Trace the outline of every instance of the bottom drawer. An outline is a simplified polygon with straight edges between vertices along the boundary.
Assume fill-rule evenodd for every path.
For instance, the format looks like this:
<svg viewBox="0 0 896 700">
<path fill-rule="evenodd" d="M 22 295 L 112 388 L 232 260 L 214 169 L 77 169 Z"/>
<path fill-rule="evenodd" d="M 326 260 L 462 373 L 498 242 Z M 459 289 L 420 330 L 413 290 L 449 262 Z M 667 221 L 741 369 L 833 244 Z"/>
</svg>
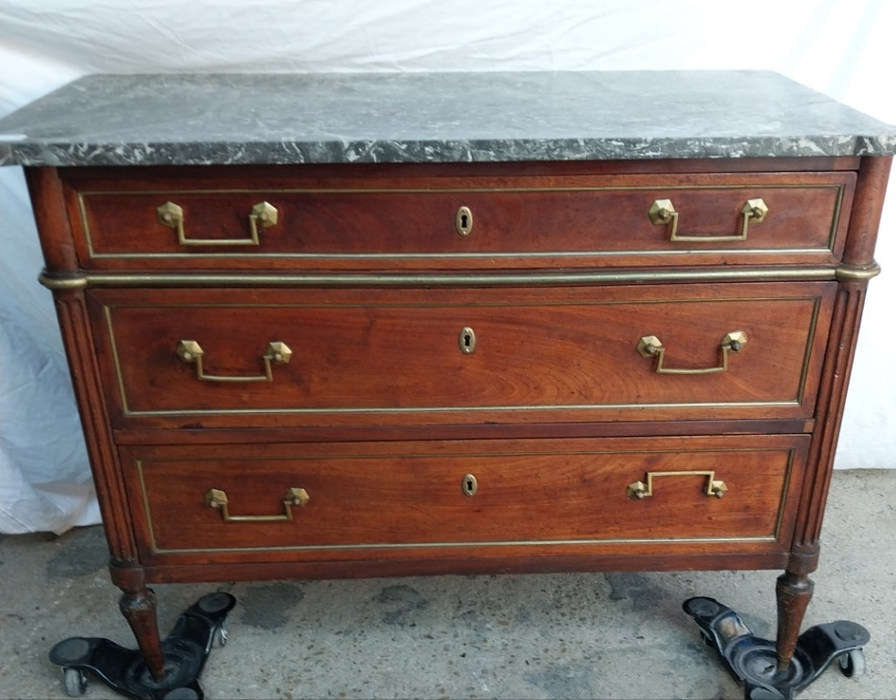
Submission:
<svg viewBox="0 0 896 700">
<path fill-rule="evenodd" d="M 556 553 L 644 552 L 661 545 L 671 551 L 705 551 L 718 542 L 719 551 L 777 551 L 789 545 L 808 441 L 804 435 L 723 437 L 461 441 L 133 447 L 121 448 L 144 563 L 201 554 L 202 561 L 320 561 L 422 557 L 425 549 L 463 556 L 487 556 L 490 549 L 514 547 L 520 556 Z"/>
</svg>

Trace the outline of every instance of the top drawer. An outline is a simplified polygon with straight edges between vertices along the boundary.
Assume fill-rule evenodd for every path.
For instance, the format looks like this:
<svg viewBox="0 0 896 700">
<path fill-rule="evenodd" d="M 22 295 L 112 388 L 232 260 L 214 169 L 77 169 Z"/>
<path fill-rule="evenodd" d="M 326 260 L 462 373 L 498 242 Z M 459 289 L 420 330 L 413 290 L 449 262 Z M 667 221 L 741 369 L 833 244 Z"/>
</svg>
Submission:
<svg viewBox="0 0 896 700">
<path fill-rule="evenodd" d="M 468 174 L 454 167 L 441 176 L 438 167 L 411 170 L 389 169 L 390 176 L 348 174 L 338 169 L 268 168 L 261 176 L 218 176 L 204 169 L 168 169 L 133 175 L 125 169 L 103 169 L 67 177 L 73 225 L 79 231 L 79 257 L 84 268 L 143 270 L 231 269 L 242 270 L 411 270 L 506 269 L 763 264 L 832 264 L 840 258 L 855 182 L 854 172 L 544 175 L 485 176 L 472 164 Z"/>
</svg>

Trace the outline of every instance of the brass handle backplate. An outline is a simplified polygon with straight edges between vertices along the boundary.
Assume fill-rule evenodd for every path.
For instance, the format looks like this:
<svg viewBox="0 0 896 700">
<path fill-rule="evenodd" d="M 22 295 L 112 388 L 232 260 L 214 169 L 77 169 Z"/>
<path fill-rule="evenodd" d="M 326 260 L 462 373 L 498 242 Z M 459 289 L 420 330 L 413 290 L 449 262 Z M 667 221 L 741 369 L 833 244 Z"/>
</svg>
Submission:
<svg viewBox="0 0 896 700">
<path fill-rule="evenodd" d="M 659 374 L 706 374 L 727 371 L 729 352 L 740 352 L 747 343 L 746 333 L 742 331 L 733 331 L 725 335 L 720 344 L 722 358 L 719 366 L 707 368 L 687 369 L 668 368 L 664 366 L 665 354 L 665 348 L 659 338 L 653 335 L 642 337 L 639 341 L 637 347 L 639 354 L 646 358 L 657 358 L 655 370 Z"/>
<path fill-rule="evenodd" d="M 205 498 L 207 506 L 220 510 L 224 521 L 229 522 L 263 522 L 293 520 L 293 506 L 303 507 L 311 500 L 305 489 L 293 487 L 287 490 L 283 503 L 284 513 L 272 515 L 230 515 L 228 507 L 228 497 L 224 490 L 212 488 L 206 493 Z"/>
<path fill-rule="evenodd" d="M 196 378 L 203 381 L 228 382 L 248 382 L 273 381 L 272 364 L 288 364 L 293 353 L 285 343 L 278 341 L 270 342 L 265 353 L 262 357 L 264 364 L 264 374 L 248 376 L 225 376 L 205 374 L 203 366 L 203 359 L 204 351 L 196 340 L 181 340 L 177 347 L 177 353 L 183 362 L 196 365 Z"/>
<path fill-rule="evenodd" d="M 678 234 L 679 215 L 670 199 L 655 200 L 648 210 L 648 216 L 653 224 L 663 226 L 670 225 L 670 241 L 693 242 L 709 242 L 742 241 L 747 240 L 749 227 L 751 223 L 757 224 L 762 222 L 768 213 L 768 207 L 761 198 L 754 198 L 746 201 L 741 210 L 742 220 L 740 233 L 736 235 L 706 236 L 690 236 Z"/>
<path fill-rule="evenodd" d="M 706 477 L 705 495 L 709 497 L 722 498 L 728 489 L 724 481 L 715 478 L 715 471 L 674 471 L 646 472 L 645 481 L 638 481 L 628 485 L 627 490 L 627 498 L 634 500 L 639 500 L 653 496 L 653 481 L 655 477 L 670 476 L 701 476 Z"/>
<path fill-rule="evenodd" d="M 223 246 L 260 245 L 259 228 L 268 228 L 277 224 L 279 215 L 277 208 L 265 201 L 259 202 L 253 206 L 248 216 L 250 234 L 249 238 L 235 239 L 190 239 L 186 238 L 183 207 L 168 201 L 157 208 L 157 218 L 160 223 L 177 231 L 178 243 L 185 246 Z"/>
</svg>

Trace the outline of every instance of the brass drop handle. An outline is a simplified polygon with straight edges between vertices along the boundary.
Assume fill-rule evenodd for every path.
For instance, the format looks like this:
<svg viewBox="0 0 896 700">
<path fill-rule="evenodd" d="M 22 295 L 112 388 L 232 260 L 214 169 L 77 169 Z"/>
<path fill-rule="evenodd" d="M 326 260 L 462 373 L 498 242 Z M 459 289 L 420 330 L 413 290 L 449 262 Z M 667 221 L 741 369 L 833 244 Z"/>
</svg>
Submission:
<svg viewBox="0 0 896 700">
<path fill-rule="evenodd" d="M 206 505 L 212 508 L 220 510 L 224 521 L 229 522 L 264 522 L 293 520 L 293 506 L 304 507 L 310 501 L 310 497 L 305 489 L 293 487 L 287 490 L 283 503 L 284 513 L 272 515 L 230 515 L 228 507 L 228 498 L 225 491 L 213 488 L 208 491 L 205 496 Z"/>
<path fill-rule="evenodd" d="M 177 353 L 183 362 L 196 365 L 196 378 L 203 381 L 228 382 L 246 382 L 273 381 L 272 364 L 288 364 L 293 353 L 285 343 L 278 341 L 270 342 L 265 353 L 262 357 L 264 364 L 264 374 L 248 376 L 225 376 L 205 374 L 203 366 L 203 359 L 204 351 L 196 340 L 181 340 L 177 347 Z"/>
<path fill-rule="evenodd" d="M 705 495 L 709 497 L 722 498 L 729 489 L 724 481 L 715 478 L 715 471 L 674 471 L 646 472 L 645 481 L 637 481 L 627 486 L 627 498 L 634 500 L 639 500 L 653 496 L 653 481 L 656 477 L 671 476 L 702 476 L 706 477 Z"/>
<path fill-rule="evenodd" d="M 278 211 L 274 206 L 265 201 L 259 202 L 252 207 L 248 216 L 250 234 L 249 238 L 235 239 L 188 239 L 185 234 L 184 213 L 182 207 L 168 200 L 157 208 L 157 218 L 160 223 L 177 231 L 178 243 L 185 246 L 223 246 L 260 245 L 259 228 L 268 228 L 277 224 L 279 216 Z"/>
<path fill-rule="evenodd" d="M 691 375 L 721 372 L 728 371 L 728 357 L 731 352 L 740 352 L 747 343 L 746 333 L 742 331 L 733 331 L 725 335 L 720 344 L 721 358 L 720 366 L 707 368 L 687 369 L 669 368 L 664 366 L 665 348 L 661 340 L 653 335 L 645 336 L 640 339 L 637 346 L 637 350 L 644 358 L 657 358 L 655 369 L 657 374 L 687 374 Z"/>
<path fill-rule="evenodd" d="M 749 225 L 761 223 L 768 213 L 769 209 L 762 198 L 754 198 L 746 201 L 741 210 L 742 220 L 741 229 L 739 235 L 705 236 L 678 235 L 679 215 L 670 199 L 655 200 L 648 210 L 648 216 L 653 224 L 663 226 L 670 225 L 670 240 L 686 242 L 708 242 L 741 241 L 747 240 Z"/>
</svg>

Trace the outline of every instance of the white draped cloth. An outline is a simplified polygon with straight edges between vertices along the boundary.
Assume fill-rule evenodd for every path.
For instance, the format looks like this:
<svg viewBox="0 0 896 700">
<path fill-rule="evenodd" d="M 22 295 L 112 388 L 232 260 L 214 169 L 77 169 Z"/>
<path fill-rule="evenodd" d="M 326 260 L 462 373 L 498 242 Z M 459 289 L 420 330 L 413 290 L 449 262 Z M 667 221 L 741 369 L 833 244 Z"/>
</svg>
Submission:
<svg viewBox="0 0 896 700">
<path fill-rule="evenodd" d="M 302 72 L 695 69 L 772 69 L 886 122 L 896 123 L 896 43 L 891 34 L 896 22 L 896 3 L 879 0 L 828 0 L 793 2 L 754 0 L 748 5 L 707 0 L 633 0 L 623 3 L 610 0 L 393 0 L 389 2 L 305 0 L 103 0 L 5 0 L 0 7 L 0 117 L 80 75 L 92 73 L 211 72 Z M 0 167 L 0 533 L 62 532 L 71 527 L 99 522 L 99 514 L 50 293 L 36 282 L 42 262 L 21 168 Z M 890 366 L 896 333 L 891 301 L 896 298 L 896 194 L 891 189 L 877 255 L 886 273 L 872 282 L 836 466 L 896 468 L 896 374 Z"/>
</svg>

